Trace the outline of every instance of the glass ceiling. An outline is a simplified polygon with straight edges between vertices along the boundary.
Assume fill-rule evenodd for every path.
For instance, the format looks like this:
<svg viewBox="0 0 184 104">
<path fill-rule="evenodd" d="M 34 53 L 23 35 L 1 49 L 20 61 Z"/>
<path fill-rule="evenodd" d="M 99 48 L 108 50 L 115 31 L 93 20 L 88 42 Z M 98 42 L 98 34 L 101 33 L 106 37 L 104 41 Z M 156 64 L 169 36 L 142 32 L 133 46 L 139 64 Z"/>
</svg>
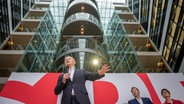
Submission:
<svg viewBox="0 0 184 104">
<path fill-rule="evenodd" d="M 105 34 L 105 31 L 106 33 L 108 23 L 109 23 L 111 18 L 114 11 L 113 3 L 118 3 L 125 4 L 126 2 L 126 0 L 96 0 L 98 6 L 101 19 L 102 26 Z M 70 0 L 53 0 L 50 6 L 50 9 L 56 23 L 58 29 L 60 32 L 62 25 L 64 16 L 66 11 L 67 5 L 69 1 Z"/>
</svg>

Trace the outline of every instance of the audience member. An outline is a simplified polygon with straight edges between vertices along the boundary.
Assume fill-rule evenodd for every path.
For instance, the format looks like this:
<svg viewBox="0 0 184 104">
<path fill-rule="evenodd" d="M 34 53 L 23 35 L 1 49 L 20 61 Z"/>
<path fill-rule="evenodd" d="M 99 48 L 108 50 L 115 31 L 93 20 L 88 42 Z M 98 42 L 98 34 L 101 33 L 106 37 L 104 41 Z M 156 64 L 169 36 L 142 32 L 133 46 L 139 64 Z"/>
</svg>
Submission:
<svg viewBox="0 0 184 104">
<path fill-rule="evenodd" d="M 151 100 L 149 98 L 145 97 L 140 97 L 140 92 L 138 88 L 136 87 L 132 87 L 131 90 L 131 92 L 134 97 L 134 99 L 128 101 L 128 104 L 153 104 Z"/>
<path fill-rule="evenodd" d="M 169 90 L 164 88 L 164 89 L 161 90 L 161 94 L 165 100 L 166 101 L 162 104 L 184 104 L 183 102 L 179 100 L 173 99 L 170 97 L 170 91 Z"/>
</svg>

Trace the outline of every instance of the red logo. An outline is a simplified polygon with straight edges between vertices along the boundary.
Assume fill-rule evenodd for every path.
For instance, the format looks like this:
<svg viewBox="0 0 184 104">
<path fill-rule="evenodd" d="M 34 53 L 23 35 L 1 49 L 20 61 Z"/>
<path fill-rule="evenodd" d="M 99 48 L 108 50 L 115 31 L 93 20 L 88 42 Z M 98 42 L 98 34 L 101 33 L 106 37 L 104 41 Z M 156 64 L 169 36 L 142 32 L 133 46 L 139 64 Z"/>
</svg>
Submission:
<svg viewBox="0 0 184 104">
<path fill-rule="evenodd" d="M 0 96 L 1 96 L 12 99 L 28 104 L 56 104 L 56 101 L 57 97 L 54 93 L 54 89 L 57 82 L 58 76 L 59 74 L 52 73 L 48 73 L 43 77 L 33 86 L 28 85 L 28 84 L 16 81 L 8 81 L 5 86 L 3 90 L 1 92 Z"/>
</svg>

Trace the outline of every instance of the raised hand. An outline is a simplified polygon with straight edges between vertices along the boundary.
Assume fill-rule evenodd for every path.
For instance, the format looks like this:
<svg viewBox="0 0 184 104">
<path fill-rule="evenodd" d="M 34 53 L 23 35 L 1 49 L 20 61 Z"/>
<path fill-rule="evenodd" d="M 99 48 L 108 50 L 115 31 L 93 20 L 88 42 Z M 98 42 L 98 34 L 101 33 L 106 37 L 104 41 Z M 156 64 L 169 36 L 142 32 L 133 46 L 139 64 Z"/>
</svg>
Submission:
<svg viewBox="0 0 184 104">
<path fill-rule="evenodd" d="M 98 70 L 98 74 L 101 75 L 103 75 L 110 70 L 109 68 L 111 67 L 107 64 L 104 64 L 100 70 Z"/>
</svg>

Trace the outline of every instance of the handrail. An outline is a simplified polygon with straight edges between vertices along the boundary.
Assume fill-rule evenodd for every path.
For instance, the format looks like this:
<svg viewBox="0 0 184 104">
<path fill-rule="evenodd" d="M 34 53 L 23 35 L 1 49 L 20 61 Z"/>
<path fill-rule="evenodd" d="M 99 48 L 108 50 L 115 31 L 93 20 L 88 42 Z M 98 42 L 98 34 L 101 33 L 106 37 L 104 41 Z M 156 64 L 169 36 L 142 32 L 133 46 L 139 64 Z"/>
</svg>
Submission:
<svg viewBox="0 0 184 104">
<path fill-rule="evenodd" d="M 74 14 L 67 18 L 67 19 L 64 23 L 62 27 L 63 27 L 63 29 L 69 24 L 75 21 L 80 20 L 80 21 L 83 20 L 91 22 L 95 24 L 101 29 L 102 29 L 102 25 L 101 24 L 98 20 L 97 18 L 92 15 L 88 13 L 76 13 Z"/>
</svg>

